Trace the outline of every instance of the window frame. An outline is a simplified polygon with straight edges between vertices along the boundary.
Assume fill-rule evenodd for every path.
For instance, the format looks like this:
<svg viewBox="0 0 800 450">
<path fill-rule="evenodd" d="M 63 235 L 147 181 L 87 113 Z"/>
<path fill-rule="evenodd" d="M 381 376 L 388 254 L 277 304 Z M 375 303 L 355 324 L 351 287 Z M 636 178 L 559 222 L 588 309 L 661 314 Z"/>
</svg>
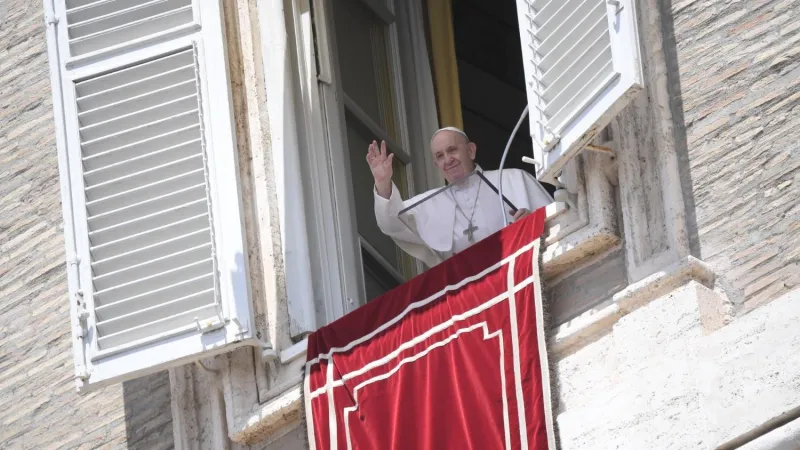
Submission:
<svg viewBox="0 0 800 450">
<path fill-rule="evenodd" d="M 336 65 L 337 58 L 330 0 L 292 0 L 291 16 L 288 21 L 295 49 L 294 73 L 298 80 L 297 88 L 299 101 L 297 118 L 301 135 L 300 150 L 304 174 L 308 174 L 305 211 L 311 256 L 314 302 L 303 302 L 306 308 L 315 307 L 316 326 L 327 324 L 365 303 L 365 287 L 361 254 L 360 237 L 355 226 L 355 211 L 346 150 L 345 103 Z M 424 38 L 406 44 L 399 41 L 399 34 L 413 34 L 415 30 L 424 30 L 421 4 L 416 0 L 414 5 L 401 5 L 397 12 L 392 4 L 378 11 L 377 17 L 389 15 L 395 19 L 387 40 L 393 50 L 389 56 L 393 65 L 392 76 L 410 84 L 412 94 L 406 91 L 407 86 L 395 93 L 396 104 L 403 104 L 406 117 L 398 125 L 403 143 L 397 145 L 417 167 L 407 169 L 408 184 L 415 189 L 431 188 L 441 183 L 434 166 L 427 156 L 427 140 L 423 135 L 429 135 L 439 127 L 433 95 L 424 95 L 433 91 L 429 70 L 425 79 L 428 60 Z M 381 5 L 373 0 L 357 0 L 369 6 Z M 417 271 L 422 271 L 422 263 L 416 262 Z M 407 67 L 409 61 L 414 61 L 414 67 Z M 404 23 L 397 22 L 402 16 Z"/>
<path fill-rule="evenodd" d="M 418 166 L 411 153 L 406 110 L 404 86 L 405 82 L 401 68 L 397 17 L 394 13 L 394 0 L 348 0 L 359 2 L 379 19 L 386 32 L 386 53 L 393 98 L 392 106 L 398 135 L 396 139 L 391 137 L 388 131 L 368 115 L 344 90 L 342 79 L 337 63 L 334 68 L 338 82 L 336 89 L 341 93 L 340 97 L 344 113 L 342 120 L 346 127 L 348 116 L 353 118 L 358 122 L 353 125 L 368 129 L 379 141 L 386 141 L 388 151 L 394 153 L 399 162 L 404 166 L 405 178 L 409 197 L 416 194 L 414 176 Z M 396 276 L 403 275 L 402 282 L 422 272 L 422 265 L 415 258 L 409 273 L 398 272 L 398 268 L 393 265 L 370 244 L 365 237 L 358 232 L 356 227 L 357 241 L 361 251 L 367 251 L 388 272 Z M 356 270 L 360 272 L 360 305 L 371 299 L 366 296 L 363 264 L 360 251 L 358 254 L 359 264 Z M 343 157 L 346 161 L 349 150 L 346 137 L 347 129 L 342 128 Z M 349 208 L 353 222 L 356 222 L 355 203 L 353 200 Z M 406 257 L 401 248 L 395 247 L 402 259 Z M 338 47 L 334 50 L 338 56 Z M 334 25 L 332 20 L 328 26 Z M 338 57 L 331 60 L 338 61 Z"/>
</svg>

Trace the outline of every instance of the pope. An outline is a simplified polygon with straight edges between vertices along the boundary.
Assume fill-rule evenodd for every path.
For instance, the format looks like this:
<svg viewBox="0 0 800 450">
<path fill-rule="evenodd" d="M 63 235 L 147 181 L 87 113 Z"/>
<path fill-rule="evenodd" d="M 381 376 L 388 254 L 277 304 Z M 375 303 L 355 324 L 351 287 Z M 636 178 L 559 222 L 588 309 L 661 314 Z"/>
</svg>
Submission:
<svg viewBox="0 0 800 450">
<path fill-rule="evenodd" d="M 495 188 L 499 185 L 499 171 L 483 171 L 475 162 L 477 147 L 462 130 L 454 127 L 446 127 L 435 132 L 430 141 L 430 152 L 435 164 L 451 188 L 431 197 L 437 188 L 406 200 L 402 199 L 399 190 L 392 180 L 392 166 L 393 154 L 387 153 L 385 142 L 371 142 L 366 158 L 374 179 L 374 206 L 377 223 L 384 234 L 392 238 L 401 249 L 430 267 L 463 250 L 503 228 L 504 220 L 500 213 L 499 198 Z M 505 212 L 509 221 L 518 220 L 552 201 L 549 195 L 529 173 L 519 169 L 503 169 L 503 195 L 518 209 Z M 469 176 L 479 170 L 491 186 L 479 176 Z M 399 218 L 400 212 L 412 205 L 417 205 L 403 213 L 403 218 Z"/>
</svg>

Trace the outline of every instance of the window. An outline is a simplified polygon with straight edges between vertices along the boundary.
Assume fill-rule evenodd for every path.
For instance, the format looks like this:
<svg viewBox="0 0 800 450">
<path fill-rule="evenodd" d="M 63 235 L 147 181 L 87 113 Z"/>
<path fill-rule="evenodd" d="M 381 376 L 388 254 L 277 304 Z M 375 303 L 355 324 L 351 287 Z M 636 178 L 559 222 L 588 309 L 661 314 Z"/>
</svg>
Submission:
<svg viewBox="0 0 800 450">
<path fill-rule="evenodd" d="M 86 0 L 58 0 L 46 3 L 50 60 L 65 224 L 76 371 L 79 390 L 106 385 L 251 342 L 252 327 L 239 206 L 239 195 L 221 13 L 218 2 L 194 2 L 190 0 L 93 2 Z"/>
<path fill-rule="evenodd" d="M 430 15 L 431 0 L 400 2 L 373 0 L 298 0 L 294 3 L 294 32 L 297 38 L 305 136 L 304 169 L 307 175 L 310 259 L 317 326 L 329 322 L 352 310 L 364 301 L 408 279 L 422 269 L 379 231 L 374 219 L 371 175 L 365 160 L 365 151 L 372 139 L 389 141 L 389 149 L 396 154 L 395 182 L 405 198 L 437 186 L 436 170 L 429 161 L 427 145 L 432 132 L 438 128 L 435 110 L 462 108 L 443 103 L 442 89 L 434 89 L 433 78 L 455 87 L 461 74 L 470 75 L 460 89 L 471 89 L 470 98 L 479 100 L 487 95 L 487 79 L 504 90 L 502 96 L 475 103 L 471 109 L 497 122 L 483 127 L 483 140 L 492 142 L 478 148 L 483 152 L 499 152 L 525 103 L 530 104 L 532 146 L 519 138 L 515 148 L 535 157 L 540 180 L 552 183 L 562 168 L 641 88 L 634 5 L 631 1 L 581 0 L 510 0 L 492 3 L 468 0 L 456 4 L 490 12 L 471 16 L 479 23 L 493 21 L 494 25 L 483 28 L 504 30 L 489 46 L 484 38 L 456 39 L 456 45 L 474 46 L 474 52 L 492 56 L 491 61 L 504 60 L 496 55 L 515 51 L 518 56 L 505 68 L 510 82 L 485 67 L 461 67 L 462 56 L 457 54 L 458 70 L 442 74 L 431 71 L 428 49 L 457 53 L 451 36 L 432 41 L 426 25 L 441 30 L 442 21 L 453 20 L 448 14 Z M 510 47 L 495 51 L 497 44 Z"/>
<path fill-rule="evenodd" d="M 403 102 L 402 79 L 399 66 L 397 33 L 394 16 L 386 6 L 359 0 L 341 0 L 333 3 L 333 18 L 339 70 L 345 111 L 346 145 L 353 192 L 357 231 L 361 251 L 364 282 L 372 287 L 366 300 L 389 290 L 378 287 L 391 287 L 403 282 L 417 273 L 416 261 L 406 254 L 388 237 L 381 232 L 376 222 L 373 204 L 373 179 L 365 159 L 367 148 L 373 140 L 386 141 L 389 149 L 394 155 L 394 181 L 404 199 L 408 198 L 413 189 L 411 173 L 415 165 L 408 148 L 408 140 Z M 380 267 L 369 268 L 367 262 Z"/>
<path fill-rule="evenodd" d="M 294 40 L 296 63 L 298 114 L 298 143 L 306 219 L 313 303 L 304 296 L 293 296 L 289 285 L 289 310 L 295 339 L 357 308 L 362 303 L 408 279 L 420 270 L 419 264 L 399 250 L 391 240 L 380 233 L 374 218 L 372 186 L 373 182 L 366 160 L 366 150 L 372 140 L 387 140 L 395 156 L 395 182 L 407 197 L 430 186 L 431 165 L 428 161 L 427 139 L 437 127 L 433 95 L 423 97 L 429 104 L 416 100 L 420 85 L 415 69 L 429 74 L 427 54 L 409 54 L 410 42 L 399 43 L 398 33 L 410 34 L 408 5 L 404 2 L 361 0 L 298 0 L 292 3 L 289 39 Z M 286 214 L 299 214 L 297 202 L 288 205 Z M 304 316 L 310 306 L 314 312 L 314 327 Z M 283 56 L 277 53 L 271 59 L 273 66 L 282 64 Z M 422 11 L 417 4 L 416 16 L 421 24 Z M 275 40 L 273 36 L 267 53 L 272 55 Z M 407 64 L 410 59 L 420 64 Z"/>
</svg>

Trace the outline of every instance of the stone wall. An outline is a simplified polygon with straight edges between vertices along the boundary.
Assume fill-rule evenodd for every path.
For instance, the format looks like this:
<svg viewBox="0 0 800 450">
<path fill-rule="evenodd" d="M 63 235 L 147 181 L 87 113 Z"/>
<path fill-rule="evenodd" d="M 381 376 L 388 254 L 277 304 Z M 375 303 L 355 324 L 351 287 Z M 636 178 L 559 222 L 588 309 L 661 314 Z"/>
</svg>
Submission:
<svg viewBox="0 0 800 450">
<path fill-rule="evenodd" d="M 717 293 L 694 281 L 658 298 L 607 326 L 595 340 L 574 351 L 556 355 L 556 420 L 562 449 L 634 449 L 657 448 L 710 449 L 737 437 L 800 403 L 800 342 L 797 338 L 797 324 L 800 319 L 800 290 L 785 295 L 724 327 L 714 330 L 704 309 L 718 300 Z M 797 448 L 784 443 L 796 441 L 796 423 L 776 433 L 777 443 L 756 448 Z"/>
<path fill-rule="evenodd" d="M 66 277 L 65 253 L 53 116 L 42 1 L 2 0 L 0 4 L 0 447 L 5 449 L 92 448 L 156 449 L 173 447 L 169 381 L 166 372 L 138 379 L 81 397 L 75 391 Z"/>
<path fill-rule="evenodd" d="M 718 282 L 735 305 L 737 314 L 743 314 L 797 287 L 800 275 L 800 104 L 800 0 L 762 0 L 743 2 L 716 0 L 667 0 L 661 2 L 674 113 L 677 120 L 676 143 L 683 154 L 683 181 L 695 256 L 709 263 L 718 275 Z"/>
</svg>

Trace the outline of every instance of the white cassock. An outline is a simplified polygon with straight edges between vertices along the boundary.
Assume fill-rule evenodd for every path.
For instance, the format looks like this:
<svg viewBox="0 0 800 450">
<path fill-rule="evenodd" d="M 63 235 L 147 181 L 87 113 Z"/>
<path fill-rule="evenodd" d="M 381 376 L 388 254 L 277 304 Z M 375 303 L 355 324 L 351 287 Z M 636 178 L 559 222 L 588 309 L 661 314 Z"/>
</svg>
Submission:
<svg viewBox="0 0 800 450">
<path fill-rule="evenodd" d="M 377 223 L 384 234 L 392 238 L 401 249 L 431 267 L 505 227 L 500 211 L 499 195 L 478 176 L 471 176 L 466 180 L 403 213 L 402 221 L 398 216 L 400 211 L 428 197 L 438 189 L 431 190 L 403 201 L 397 187 L 393 183 L 391 197 L 387 200 L 374 192 L 374 204 Z M 534 211 L 550 203 L 552 199 L 539 183 L 528 173 L 519 169 L 503 169 L 503 194 L 516 208 Z M 499 187 L 498 171 L 481 171 L 495 187 Z M 467 231 L 470 216 L 472 220 L 474 242 L 470 242 Z M 510 207 L 506 205 L 504 210 L 511 224 Z"/>
</svg>

